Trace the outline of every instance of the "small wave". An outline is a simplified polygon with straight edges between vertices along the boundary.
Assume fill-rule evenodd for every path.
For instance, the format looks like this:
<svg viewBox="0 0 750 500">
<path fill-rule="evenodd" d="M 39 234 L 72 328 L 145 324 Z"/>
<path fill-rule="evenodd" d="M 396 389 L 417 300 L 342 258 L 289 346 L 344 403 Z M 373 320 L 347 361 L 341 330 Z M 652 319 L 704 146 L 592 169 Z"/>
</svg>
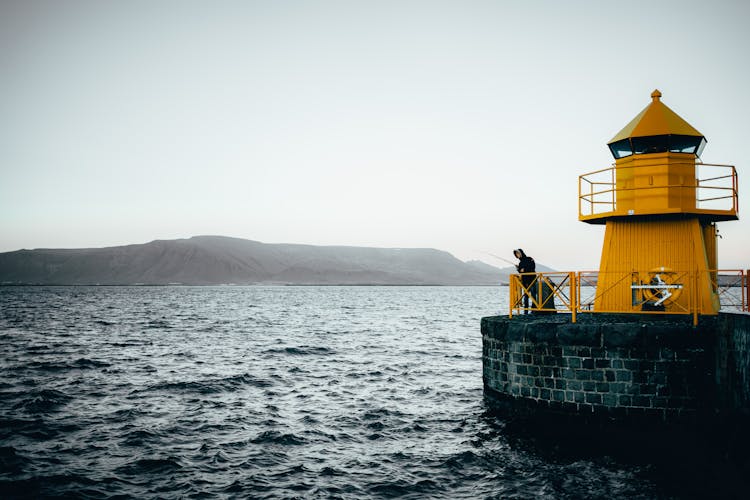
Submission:
<svg viewBox="0 0 750 500">
<path fill-rule="evenodd" d="M 3 440 L 17 434 L 22 434 L 26 435 L 29 431 L 34 431 L 44 426 L 43 420 L 39 419 L 30 420 L 32 419 L 4 418 L 0 418 L 0 440 Z"/>
<path fill-rule="evenodd" d="M 476 463 L 481 460 L 480 456 L 470 451 L 464 451 L 452 456 L 445 461 L 445 465 L 451 469 L 455 470 L 464 468 L 467 465 L 471 465 Z"/>
<path fill-rule="evenodd" d="M 152 442 L 159 438 L 159 434 L 147 429 L 138 429 L 128 433 L 122 443 L 123 446 L 136 447 L 140 447 Z"/>
<path fill-rule="evenodd" d="M 140 459 L 126 465 L 117 468 L 115 472 L 125 475 L 140 476 L 146 474 L 162 474 L 171 472 L 183 468 L 177 459 L 170 457 L 168 458 L 146 459 Z"/>
<path fill-rule="evenodd" d="M 136 408 L 131 408 L 125 409 L 118 410 L 112 413 L 107 417 L 110 422 L 130 422 L 139 417 L 145 414 L 143 411 Z"/>
<path fill-rule="evenodd" d="M 438 482 L 428 479 L 423 479 L 412 483 L 404 480 L 388 481 L 371 485 L 367 490 L 376 496 L 384 497 L 388 498 L 397 497 L 420 498 L 429 497 L 431 493 L 436 493 L 444 489 Z"/>
<path fill-rule="evenodd" d="M 230 493 L 234 496 L 241 496 L 239 494 L 244 494 L 246 497 L 248 492 L 254 492 L 252 493 L 273 491 L 276 485 L 270 481 L 260 478 L 251 477 L 241 480 L 236 480 L 221 490 L 224 493 Z"/>
<path fill-rule="evenodd" d="M 35 371 L 46 372 L 57 372 L 69 370 L 74 367 L 68 363 L 64 362 L 33 361 L 32 361 L 18 368 L 25 369 L 30 369 Z"/>
<path fill-rule="evenodd" d="M 29 346 L 26 348 L 28 352 L 32 352 L 37 353 L 35 352 L 49 351 L 51 350 L 49 346 L 45 345 L 31 345 L 33 346 Z"/>
<path fill-rule="evenodd" d="M 368 488 L 368 491 L 372 494 L 389 498 L 398 497 L 402 497 L 411 492 L 411 485 L 404 481 L 399 481 L 395 482 L 386 482 L 373 485 Z"/>
<path fill-rule="evenodd" d="M 191 432 L 195 432 L 201 435 L 212 435 L 218 431 L 232 430 L 236 429 L 236 426 L 232 424 L 205 423 L 204 423 L 194 427 L 191 426 Z"/>
<path fill-rule="evenodd" d="M 326 347 L 306 346 L 299 346 L 297 347 L 273 348 L 265 351 L 265 354 L 277 354 L 300 355 L 328 355 L 335 354 L 334 350 Z"/>
<path fill-rule="evenodd" d="M 22 471 L 24 467 L 30 463 L 30 460 L 18 454 L 15 448 L 11 446 L 0 447 L 0 470 L 11 473 L 18 473 Z"/>
<path fill-rule="evenodd" d="M 427 432 L 429 429 L 418 423 L 413 423 L 411 424 L 406 426 L 400 429 L 401 432 L 406 433 L 415 433 L 413 432 L 420 433 Z"/>
<path fill-rule="evenodd" d="M 14 481 L 4 481 L 0 482 L 0 493 L 6 498 L 64 498 L 73 497 L 83 498 L 91 496 L 84 494 L 83 486 L 91 486 L 96 484 L 96 481 L 78 474 L 55 474 L 53 475 L 44 475 L 36 476 L 26 479 Z M 75 490 L 75 494 L 71 491 L 64 491 L 69 488 Z"/>
<path fill-rule="evenodd" d="M 210 459 L 210 463 L 215 464 L 219 464 L 228 462 L 231 460 L 221 451 L 217 451 Z"/>
<path fill-rule="evenodd" d="M 106 367 L 111 366 L 110 364 L 105 362 L 86 358 L 80 358 L 73 362 L 67 362 L 61 361 L 57 362 L 45 361 L 32 361 L 18 368 L 24 369 L 28 369 L 40 372 L 60 372 L 78 369 L 89 369 Z"/>
<path fill-rule="evenodd" d="M 309 469 L 302 464 L 297 464 L 280 471 L 269 476 L 276 478 L 284 478 L 297 475 L 302 474 L 309 472 Z M 299 489 L 297 485 L 292 485 L 291 488 L 294 489 Z"/>
<path fill-rule="evenodd" d="M 340 486 L 334 486 L 330 485 L 326 486 L 316 487 L 309 492 L 309 496 L 313 498 L 367 498 L 362 489 L 351 484 L 345 484 Z"/>
<path fill-rule="evenodd" d="M 249 374 L 243 374 L 221 379 L 220 381 L 236 386 L 243 385 L 249 385 L 255 387 L 263 388 L 272 386 L 274 384 L 272 382 L 264 379 L 258 378 Z"/>
<path fill-rule="evenodd" d="M 336 434 L 325 432 L 318 430 L 305 430 L 304 435 L 309 437 L 313 440 L 322 441 L 320 440 L 327 441 L 338 441 L 338 438 Z"/>
<path fill-rule="evenodd" d="M 163 383 L 148 387 L 146 390 L 153 391 L 196 392 L 202 394 L 209 394 L 227 392 L 232 392 L 242 387 L 247 386 L 262 388 L 273 386 L 273 383 L 265 379 L 258 378 L 249 374 L 243 374 L 217 379 L 210 379 L 199 381 L 179 382 Z"/>
<path fill-rule="evenodd" d="M 153 329 L 171 329 L 171 326 L 168 321 L 164 320 L 148 320 L 150 321 L 146 324 L 146 328 Z"/>
<path fill-rule="evenodd" d="M 254 444 L 268 444 L 291 445 L 301 445 L 306 443 L 307 441 L 303 438 L 290 433 L 281 433 L 277 431 L 271 430 L 262 433 L 250 441 Z"/>
<path fill-rule="evenodd" d="M 362 420 L 373 420 L 380 419 L 384 417 L 399 417 L 403 415 L 399 412 L 390 410 L 383 408 L 378 408 L 380 409 L 369 410 L 365 412 L 362 416 Z"/>
<path fill-rule="evenodd" d="M 132 340 L 127 342 L 110 342 L 106 345 L 119 348 L 138 346 L 149 346 L 153 345 L 153 341 L 139 340 Z"/>
<path fill-rule="evenodd" d="M 322 476 L 338 476 L 345 475 L 340 471 L 332 467 L 328 466 L 327 466 L 320 470 L 319 474 Z"/>
<path fill-rule="evenodd" d="M 240 441 L 236 441 L 221 443 L 218 445 L 223 448 L 240 449 L 244 449 L 247 445 L 248 441 L 242 440 Z M 204 452 L 208 450 L 208 445 L 205 443 L 201 446 L 200 451 Z"/>
<path fill-rule="evenodd" d="M 31 391 L 30 397 L 26 398 L 14 406 L 15 409 L 24 409 L 29 412 L 34 413 L 42 413 L 54 411 L 68 402 L 73 398 L 59 391 L 52 389 L 44 389 L 37 391 Z"/>
<path fill-rule="evenodd" d="M 366 425 L 367 428 L 375 430 L 382 430 L 386 427 L 385 426 L 382 422 L 378 421 L 374 421 L 376 422 L 371 422 Z"/>
<path fill-rule="evenodd" d="M 80 358 L 73 363 L 78 368 L 93 368 L 108 367 L 112 364 L 101 361 L 86 358 Z"/>
</svg>

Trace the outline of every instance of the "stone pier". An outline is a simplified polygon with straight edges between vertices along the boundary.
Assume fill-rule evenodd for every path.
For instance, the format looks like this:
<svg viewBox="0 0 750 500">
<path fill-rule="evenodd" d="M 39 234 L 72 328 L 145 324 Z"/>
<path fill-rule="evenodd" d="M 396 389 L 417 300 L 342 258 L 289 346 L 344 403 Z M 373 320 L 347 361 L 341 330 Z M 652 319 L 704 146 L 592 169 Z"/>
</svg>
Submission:
<svg viewBox="0 0 750 500">
<path fill-rule="evenodd" d="M 569 315 L 498 317 L 484 317 L 481 322 L 483 341 L 483 376 L 485 391 L 489 396 L 512 403 L 514 408 L 625 422 L 696 422 L 705 417 L 747 415 L 750 410 L 750 314 L 720 314 L 716 316 L 702 316 L 696 328 L 689 317 L 601 314 L 580 314 L 577 323 L 571 323 Z"/>
</svg>

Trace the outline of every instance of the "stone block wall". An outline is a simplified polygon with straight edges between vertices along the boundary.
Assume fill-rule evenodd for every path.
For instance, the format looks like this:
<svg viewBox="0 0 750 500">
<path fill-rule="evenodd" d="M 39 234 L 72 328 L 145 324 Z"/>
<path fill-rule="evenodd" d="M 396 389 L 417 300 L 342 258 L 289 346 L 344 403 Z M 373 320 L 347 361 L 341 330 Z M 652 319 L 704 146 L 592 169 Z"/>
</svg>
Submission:
<svg viewBox="0 0 750 500">
<path fill-rule="evenodd" d="M 552 316 L 490 317 L 482 319 L 483 349 L 483 377 L 486 390 L 494 394 L 550 410 L 584 415 L 589 414 L 616 419 L 632 419 L 639 417 L 664 421 L 694 419 L 703 409 L 716 407 L 715 377 L 715 345 L 716 318 L 707 318 L 695 329 L 688 320 L 659 317 L 652 320 L 641 317 L 598 314 L 594 315 L 579 315 L 579 323 L 571 324 L 569 316 Z"/>
<path fill-rule="evenodd" d="M 717 338 L 715 354 L 717 397 L 720 408 L 750 414 L 750 313 L 728 313 L 720 315 L 717 331 Z"/>
</svg>

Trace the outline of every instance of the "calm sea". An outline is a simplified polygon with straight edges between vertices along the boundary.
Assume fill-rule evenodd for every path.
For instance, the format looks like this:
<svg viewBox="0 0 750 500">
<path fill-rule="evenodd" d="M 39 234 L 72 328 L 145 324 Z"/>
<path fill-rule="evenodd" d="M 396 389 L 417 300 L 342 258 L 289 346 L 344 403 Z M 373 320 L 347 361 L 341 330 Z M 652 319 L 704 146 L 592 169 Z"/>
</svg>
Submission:
<svg viewBox="0 0 750 500">
<path fill-rule="evenodd" d="M 621 462 L 606 453 L 572 453 L 557 442 L 510 433 L 507 419 L 489 408 L 482 391 L 480 317 L 507 311 L 507 288 L 490 287 L 0 287 L 0 497 L 179 498 L 491 498 L 671 497 L 670 482 L 662 485 L 652 463 Z"/>
</svg>

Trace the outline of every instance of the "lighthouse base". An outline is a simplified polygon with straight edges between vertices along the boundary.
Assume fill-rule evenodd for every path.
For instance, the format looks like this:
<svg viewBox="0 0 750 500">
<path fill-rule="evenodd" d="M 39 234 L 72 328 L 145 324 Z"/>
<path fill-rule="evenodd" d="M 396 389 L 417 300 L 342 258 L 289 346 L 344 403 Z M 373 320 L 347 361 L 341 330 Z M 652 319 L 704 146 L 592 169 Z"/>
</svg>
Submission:
<svg viewBox="0 0 750 500">
<path fill-rule="evenodd" d="M 483 341 L 483 379 L 486 394 L 517 412 L 540 413 L 590 420 L 637 423 L 697 423 L 711 417 L 743 418 L 750 413 L 750 314 L 722 314 L 702 318 L 695 328 L 689 318 L 604 314 L 579 315 L 578 323 L 570 323 L 570 316 L 538 317 L 484 317 L 481 322 Z"/>
<path fill-rule="evenodd" d="M 696 310 L 705 315 L 718 313 L 720 305 L 716 287 L 715 270 L 717 266 L 716 230 L 713 224 L 701 221 L 698 217 L 674 216 L 644 218 L 627 218 L 607 221 L 599 271 L 594 310 L 604 312 L 632 312 L 639 302 L 634 298 L 632 285 L 650 285 L 657 279 L 675 287 L 659 306 L 668 312 L 679 313 Z M 634 273 L 638 276 L 638 283 L 631 281 Z M 649 296 L 641 298 L 648 303 Z"/>
</svg>

